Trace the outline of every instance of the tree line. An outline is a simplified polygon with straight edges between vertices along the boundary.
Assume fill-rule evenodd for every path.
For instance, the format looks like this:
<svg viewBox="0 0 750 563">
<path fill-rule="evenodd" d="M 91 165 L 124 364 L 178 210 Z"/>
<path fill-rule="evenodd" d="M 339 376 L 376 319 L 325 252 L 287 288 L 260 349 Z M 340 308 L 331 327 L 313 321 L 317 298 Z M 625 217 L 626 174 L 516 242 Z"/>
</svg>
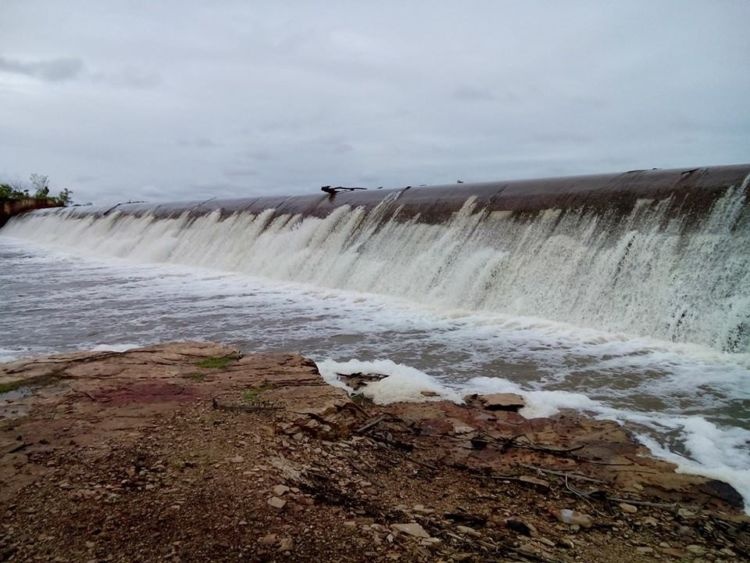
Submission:
<svg viewBox="0 0 750 563">
<path fill-rule="evenodd" d="M 31 174 L 30 179 L 31 188 L 9 184 L 11 183 L 0 183 L 0 201 L 12 201 L 26 199 L 43 199 L 64 205 L 69 205 L 72 201 L 72 191 L 66 188 L 62 190 L 56 195 L 50 195 L 50 188 L 48 176 L 39 174 Z"/>
</svg>

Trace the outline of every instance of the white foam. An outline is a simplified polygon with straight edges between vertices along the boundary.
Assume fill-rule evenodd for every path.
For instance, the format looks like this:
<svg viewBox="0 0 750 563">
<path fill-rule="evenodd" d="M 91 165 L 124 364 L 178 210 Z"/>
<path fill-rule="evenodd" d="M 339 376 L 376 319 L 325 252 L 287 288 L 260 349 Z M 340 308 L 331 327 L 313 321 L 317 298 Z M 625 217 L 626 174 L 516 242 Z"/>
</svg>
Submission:
<svg viewBox="0 0 750 563">
<path fill-rule="evenodd" d="M 394 362 L 386 359 L 371 361 L 350 360 L 345 362 L 338 362 L 331 360 L 325 360 L 317 363 L 319 371 L 325 380 L 331 384 L 352 391 L 339 377 L 338 374 L 368 373 L 386 375 L 384 379 L 367 385 L 363 390 L 363 395 L 369 398 L 376 404 L 384 405 L 396 402 L 407 402 L 437 400 L 448 400 L 458 402 L 462 400 L 460 395 L 455 391 L 443 385 L 435 378 L 415 368 Z M 429 394 L 434 396 L 424 396 L 423 391 Z"/>
<path fill-rule="evenodd" d="M 460 403 L 467 394 L 515 393 L 524 397 L 526 406 L 518 412 L 526 418 L 549 417 L 566 408 L 587 412 L 599 418 L 625 423 L 635 423 L 640 428 L 649 427 L 652 433 L 637 432 L 636 436 L 655 456 L 676 463 L 678 471 L 717 479 L 732 485 L 745 499 L 746 510 L 750 515 L 750 431 L 739 428 L 722 428 L 700 416 L 669 416 L 611 408 L 582 394 L 558 390 L 529 390 L 514 382 L 502 378 L 476 377 L 462 385 L 444 384 L 441 380 L 415 368 L 385 359 L 370 361 L 351 360 L 340 362 L 328 359 L 317 364 L 323 378 L 331 384 L 345 389 L 351 393 L 352 389 L 342 382 L 338 374 L 369 373 L 388 375 L 385 379 L 368 385 L 361 391 L 363 395 L 382 405 L 398 402 L 416 402 L 442 399 Z M 658 442 L 655 437 L 665 432 L 678 432 L 689 457 L 673 452 Z M 429 391 L 432 396 L 426 397 L 421 391 Z"/>
<path fill-rule="evenodd" d="M 97 352 L 101 351 L 124 352 L 136 348 L 140 347 L 141 345 L 134 343 L 130 343 L 126 344 L 100 344 L 92 347 L 87 350 Z"/>
<path fill-rule="evenodd" d="M 179 264 L 255 275 L 274 280 L 300 282 L 323 287 L 393 296 L 441 309 L 445 315 L 460 311 L 506 315 L 529 327 L 528 319 L 537 318 L 535 330 L 545 331 L 548 322 L 568 323 L 570 333 L 594 329 L 608 332 L 620 340 L 627 334 L 669 342 L 695 343 L 712 350 L 750 355 L 750 342 L 745 323 L 750 310 L 750 234 L 744 188 L 727 190 L 695 228 L 685 230 L 682 217 L 669 215 L 670 201 L 640 201 L 629 215 L 614 216 L 577 210 L 546 210 L 531 218 L 519 219 L 510 214 L 485 213 L 469 197 L 462 209 L 439 225 L 399 219 L 399 204 L 386 201 L 370 211 L 339 206 L 324 218 L 278 215 L 270 209 L 256 215 L 240 212 L 224 218 L 218 211 L 203 216 L 162 218 L 128 216 L 115 212 L 103 217 L 77 216 L 68 210 L 15 217 L 3 228 L 3 234 L 100 256 L 118 257 L 138 262 Z M 606 336 L 594 345 L 606 343 Z"/>
<path fill-rule="evenodd" d="M 598 411 L 602 405 L 582 394 L 559 390 L 526 390 L 519 385 L 506 379 L 487 377 L 479 377 L 469 380 L 462 388 L 462 394 L 476 393 L 480 394 L 501 393 L 514 393 L 522 395 L 527 405 L 518 412 L 526 418 L 548 417 L 558 413 L 562 409 L 572 409 L 588 411 Z"/>
</svg>

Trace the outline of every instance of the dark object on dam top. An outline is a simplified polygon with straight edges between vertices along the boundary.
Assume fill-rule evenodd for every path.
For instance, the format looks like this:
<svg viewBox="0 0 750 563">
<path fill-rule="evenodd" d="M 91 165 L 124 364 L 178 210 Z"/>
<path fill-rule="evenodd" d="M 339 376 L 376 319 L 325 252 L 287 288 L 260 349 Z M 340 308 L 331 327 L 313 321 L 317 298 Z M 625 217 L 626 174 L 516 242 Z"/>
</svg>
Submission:
<svg viewBox="0 0 750 563">
<path fill-rule="evenodd" d="M 636 170 L 622 173 L 498 182 L 468 183 L 380 190 L 344 191 L 330 189 L 324 195 L 318 191 L 309 195 L 231 199 L 158 204 L 122 204 L 112 207 L 92 207 L 72 211 L 73 215 L 106 214 L 116 211 L 123 214 L 141 215 L 149 213 L 159 217 L 175 217 L 187 212 L 194 216 L 204 215 L 218 210 L 224 215 L 240 212 L 257 213 L 270 209 L 275 209 L 275 215 L 290 214 L 325 217 L 335 208 L 345 205 L 370 209 L 387 200 L 391 202 L 394 210 L 400 207 L 399 217 L 410 218 L 418 214 L 421 222 L 440 222 L 462 207 L 468 198 L 475 197 L 477 208 L 495 211 L 509 211 L 520 214 L 537 212 L 546 209 L 587 209 L 628 213 L 639 199 L 661 200 L 670 198 L 670 207 L 682 214 L 698 215 L 709 208 L 729 187 L 741 187 L 750 173 L 750 164 L 739 165 L 663 170 Z"/>
</svg>

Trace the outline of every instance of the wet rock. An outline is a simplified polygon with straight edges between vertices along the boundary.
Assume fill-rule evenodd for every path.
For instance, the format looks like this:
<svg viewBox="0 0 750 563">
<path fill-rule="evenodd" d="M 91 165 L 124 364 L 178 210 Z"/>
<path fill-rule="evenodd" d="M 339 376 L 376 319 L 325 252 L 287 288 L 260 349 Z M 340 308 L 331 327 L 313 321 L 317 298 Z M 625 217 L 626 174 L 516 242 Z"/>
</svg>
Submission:
<svg viewBox="0 0 750 563">
<path fill-rule="evenodd" d="M 525 401 L 522 396 L 514 393 L 493 393 L 495 394 L 480 395 L 479 400 L 485 409 L 492 411 L 507 411 L 516 412 L 525 406 Z"/>
<path fill-rule="evenodd" d="M 391 528 L 402 533 L 415 537 L 422 538 L 429 538 L 430 536 L 419 523 L 397 523 L 391 525 Z"/>
</svg>

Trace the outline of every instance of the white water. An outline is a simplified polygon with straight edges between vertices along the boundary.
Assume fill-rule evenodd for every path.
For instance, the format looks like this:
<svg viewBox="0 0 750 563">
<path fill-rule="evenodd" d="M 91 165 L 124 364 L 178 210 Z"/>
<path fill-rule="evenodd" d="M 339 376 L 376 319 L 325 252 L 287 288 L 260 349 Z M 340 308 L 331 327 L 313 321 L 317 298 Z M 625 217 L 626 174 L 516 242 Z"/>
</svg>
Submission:
<svg viewBox="0 0 750 563">
<path fill-rule="evenodd" d="M 122 216 L 72 218 L 65 210 L 16 218 L 0 231 L 0 356 L 6 359 L 22 355 L 100 346 L 115 349 L 173 339 L 196 338 L 236 343 L 247 350 L 276 349 L 300 351 L 317 360 L 323 373 L 372 370 L 393 375 L 370 392 L 381 402 L 417 396 L 425 388 L 457 401 L 467 391 L 515 391 L 527 396 L 526 416 L 543 416 L 561 408 L 577 408 L 630 424 L 655 453 L 673 459 L 686 469 L 729 481 L 750 500 L 750 238 L 744 190 L 730 191 L 701 222 L 686 230 L 685 218 L 666 218 L 667 203 L 642 202 L 630 216 L 621 218 L 551 210 L 524 221 L 503 213 L 486 214 L 468 204 L 449 223 L 438 225 L 394 221 L 392 207 L 369 212 L 341 208 L 325 219 L 242 215 L 168 219 Z"/>
<path fill-rule="evenodd" d="M 447 224 L 429 225 L 414 220 L 402 222 L 390 215 L 393 204 L 385 204 L 370 212 L 341 206 L 324 219 L 283 216 L 274 218 L 270 210 L 259 215 L 235 214 L 221 221 L 218 212 L 192 220 L 185 215 L 176 219 L 124 216 L 116 213 L 104 218 L 70 218 L 64 211 L 16 218 L 4 230 L 4 234 L 107 256 L 127 258 L 140 262 L 173 263 L 255 275 L 268 278 L 403 297 L 416 302 L 458 309 L 537 317 L 585 327 L 703 345 L 726 351 L 750 353 L 750 226 L 743 188 L 721 197 L 699 227 L 685 234 L 685 216 L 667 219 L 668 201 L 640 203 L 627 218 L 572 211 L 547 210 L 531 220 L 515 220 L 506 212 L 486 213 L 475 209 L 470 200 Z"/>
</svg>

